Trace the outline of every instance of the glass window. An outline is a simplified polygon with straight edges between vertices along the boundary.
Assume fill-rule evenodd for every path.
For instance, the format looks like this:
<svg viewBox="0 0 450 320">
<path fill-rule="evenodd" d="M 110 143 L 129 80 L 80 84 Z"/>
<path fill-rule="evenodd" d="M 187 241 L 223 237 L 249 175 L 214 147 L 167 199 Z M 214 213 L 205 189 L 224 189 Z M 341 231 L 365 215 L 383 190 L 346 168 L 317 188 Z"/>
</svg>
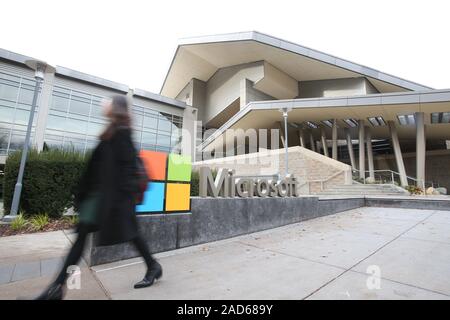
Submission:
<svg viewBox="0 0 450 320">
<path fill-rule="evenodd" d="M 23 125 L 28 125 L 29 118 L 30 114 L 30 111 L 26 110 L 16 109 L 15 119 L 14 123 L 16 124 Z M 35 121 L 35 119 L 32 120 Z M 36 117 L 36 114 L 35 115 Z"/>
<path fill-rule="evenodd" d="M 103 116 L 103 112 L 102 107 L 98 104 L 93 104 L 92 106 L 91 113 L 91 117 L 101 118 L 105 118 Z"/>
<path fill-rule="evenodd" d="M 148 150 L 152 151 L 156 150 L 156 149 L 155 145 L 143 144 L 142 143 L 140 149 L 143 150 Z"/>
<path fill-rule="evenodd" d="M 64 131 L 66 129 L 66 125 L 65 124 L 66 119 L 62 117 L 51 115 L 49 115 L 47 121 L 47 128 L 52 129 Z"/>
<path fill-rule="evenodd" d="M 142 127 L 143 117 L 144 119 L 143 115 L 135 113 L 133 113 L 132 116 L 132 125 L 139 128 Z"/>
<path fill-rule="evenodd" d="M 154 117 L 146 116 L 144 117 L 143 126 L 147 128 L 157 129 L 157 123 L 158 119 Z"/>
<path fill-rule="evenodd" d="M 158 134 L 157 143 L 160 146 L 165 146 L 170 147 L 170 136 L 168 135 L 164 135 Z"/>
<path fill-rule="evenodd" d="M 169 120 L 160 118 L 159 121 L 158 125 L 158 129 L 159 131 L 163 131 L 170 132 L 171 130 L 172 123 Z"/>
<path fill-rule="evenodd" d="M 0 99 L 8 100 L 12 101 L 16 101 L 17 100 L 18 88 L 18 83 L 17 86 L 5 83 L 1 83 L 4 81 L 0 82 Z"/>
<path fill-rule="evenodd" d="M 67 95 L 68 96 L 53 95 L 52 97 L 51 108 L 57 110 L 64 112 L 68 112 L 67 111 L 69 104 L 69 96 Z"/>
<path fill-rule="evenodd" d="M 87 122 L 85 121 L 68 118 L 65 123 L 65 130 L 67 131 L 74 132 L 82 134 L 85 134 L 87 129 Z"/>
<path fill-rule="evenodd" d="M 9 135 L 9 131 L 0 130 L 0 149 L 5 150 L 5 152 L 8 146 Z"/>
<path fill-rule="evenodd" d="M 10 151 L 19 149 L 23 148 L 25 139 L 25 135 L 17 132 L 13 132 L 10 143 Z"/>
<path fill-rule="evenodd" d="M 85 141 L 76 139 L 66 139 L 63 145 L 64 149 L 79 151 L 80 151 L 84 152 L 85 146 Z"/>
<path fill-rule="evenodd" d="M 1 106 L 0 107 L 0 120 L 1 122 L 5 122 L 12 123 L 13 121 L 14 113 L 14 109 L 12 108 Z"/>
<path fill-rule="evenodd" d="M 141 140 L 143 144 L 156 144 L 156 134 L 154 133 L 146 132 L 142 132 L 142 140 Z"/>
<path fill-rule="evenodd" d="M 164 152 L 166 153 L 170 153 L 171 151 L 170 147 L 165 147 L 157 146 L 156 149 L 156 151 Z"/>
<path fill-rule="evenodd" d="M 90 111 L 90 100 L 85 99 L 76 97 L 72 97 L 71 101 L 70 102 L 70 112 L 73 113 L 85 115 L 89 115 Z"/>
<path fill-rule="evenodd" d="M 142 131 L 138 130 L 133 130 L 132 133 L 132 139 L 140 143 L 141 139 L 141 137 Z"/>
<path fill-rule="evenodd" d="M 97 147 L 98 141 L 88 140 L 86 143 L 86 151 L 89 151 L 95 149 L 96 145 Z"/>
<path fill-rule="evenodd" d="M 19 97 L 19 103 L 30 105 L 32 104 L 34 93 L 34 92 L 35 91 L 23 88 L 20 90 Z"/>
<path fill-rule="evenodd" d="M 99 136 L 102 131 L 104 130 L 105 126 L 106 125 L 98 123 L 90 122 L 88 125 L 88 129 L 87 134 L 90 135 L 95 136 Z"/>
</svg>

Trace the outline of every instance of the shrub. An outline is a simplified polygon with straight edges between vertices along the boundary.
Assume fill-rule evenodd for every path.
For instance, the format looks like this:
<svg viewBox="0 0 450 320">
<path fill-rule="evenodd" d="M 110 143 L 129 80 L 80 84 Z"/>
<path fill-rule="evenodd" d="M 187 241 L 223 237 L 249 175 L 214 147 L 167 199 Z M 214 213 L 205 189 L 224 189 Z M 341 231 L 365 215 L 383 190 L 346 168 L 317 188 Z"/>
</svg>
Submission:
<svg viewBox="0 0 450 320">
<path fill-rule="evenodd" d="M 413 185 L 408 185 L 408 186 L 404 188 L 413 195 L 419 195 L 424 194 L 424 193 L 423 189 L 417 186 Z"/>
<path fill-rule="evenodd" d="M 198 170 L 194 169 L 193 168 L 191 175 L 191 191 L 190 195 L 193 196 L 199 196 L 199 174 Z M 213 169 L 211 172 L 214 179 L 216 178 L 217 174 L 217 170 Z"/>
<path fill-rule="evenodd" d="M 19 214 L 16 219 L 14 219 L 11 223 L 11 229 L 15 231 L 18 231 L 23 229 L 28 226 L 29 223 L 25 218 L 23 214 Z"/>
<path fill-rule="evenodd" d="M 47 214 L 40 214 L 35 216 L 30 219 L 30 224 L 32 225 L 33 229 L 37 231 L 41 230 L 46 226 L 47 226 L 49 222 L 49 218 Z"/>
<path fill-rule="evenodd" d="M 66 215 L 68 216 L 64 216 L 64 220 L 71 224 L 71 225 L 75 225 L 78 224 L 79 220 L 79 216 L 77 215 Z"/>
<path fill-rule="evenodd" d="M 22 210 L 28 215 L 34 215 L 45 212 L 51 217 L 57 217 L 61 216 L 65 209 L 73 205 L 73 195 L 79 179 L 84 168 L 85 162 L 85 156 L 77 152 L 57 149 L 51 149 L 51 150 L 39 153 L 34 150 L 30 151 L 28 156 L 23 179 L 23 184 L 20 203 L 20 210 Z M 5 166 L 4 187 L 4 208 L 5 212 L 10 212 L 14 189 L 16 183 L 20 162 L 21 150 L 10 155 L 7 159 Z"/>
</svg>

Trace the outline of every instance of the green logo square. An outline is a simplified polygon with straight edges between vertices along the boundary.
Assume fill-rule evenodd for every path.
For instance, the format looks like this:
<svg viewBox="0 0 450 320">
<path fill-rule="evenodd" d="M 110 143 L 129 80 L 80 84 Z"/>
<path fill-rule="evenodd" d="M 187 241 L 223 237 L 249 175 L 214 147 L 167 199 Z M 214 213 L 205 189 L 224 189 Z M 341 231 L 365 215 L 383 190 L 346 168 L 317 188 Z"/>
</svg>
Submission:
<svg viewBox="0 0 450 320">
<path fill-rule="evenodd" d="M 191 169 L 192 171 L 191 157 L 189 156 L 174 154 L 170 154 L 168 158 L 168 175 L 167 180 L 172 181 L 179 181 L 190 182 L 191 178 Z"/>
</svg>

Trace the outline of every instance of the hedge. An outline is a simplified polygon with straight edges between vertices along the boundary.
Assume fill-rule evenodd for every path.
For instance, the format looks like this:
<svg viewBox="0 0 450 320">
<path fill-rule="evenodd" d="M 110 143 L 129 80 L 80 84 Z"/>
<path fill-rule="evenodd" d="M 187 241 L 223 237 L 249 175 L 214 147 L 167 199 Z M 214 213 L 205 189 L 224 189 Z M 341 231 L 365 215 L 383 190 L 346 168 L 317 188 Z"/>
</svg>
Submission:
<svg viewBox="0 0 450 320">
<path fill-rule="evenodd" d="M 197 169 L 193 169 L 191 175 L 191 190 L 190 195 L 193 196 L 199 196 L 199 172 Z M 217 175 L 217 171 L 216 169 L 212 169 L 211 172 L 214 179 L 215 179 Z"/>
<path fill-rule="evenodd" d="M 20 203 L 20 210 L 27 215 L 32 215 L 45 213 L 52 217 L 58 217 L 62 215 L 65 210 L 73 205 L 73 195 L 81 174 L 84 169 L 86 157 L 77 152 L 57 149 L 51 150 L 39 153 L 34 150 L 30 151 L 28 156 L 23 179 L 23 184 Z M 5 214 L 10 211 L 15 186 L 17 179 L 21 156 L 21 150 L 10 155 L 6 160 L 5 169 L 3 190 L 4 206 Z"/>
</svg>

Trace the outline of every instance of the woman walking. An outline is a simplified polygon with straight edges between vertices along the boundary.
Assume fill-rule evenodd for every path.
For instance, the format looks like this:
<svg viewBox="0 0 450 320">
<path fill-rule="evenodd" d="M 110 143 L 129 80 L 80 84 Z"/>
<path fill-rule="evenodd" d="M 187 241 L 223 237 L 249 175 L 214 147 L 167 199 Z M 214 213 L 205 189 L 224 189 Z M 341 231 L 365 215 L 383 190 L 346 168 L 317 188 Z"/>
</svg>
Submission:
<svg viewBox="0 0 450 320">
<path fill-rule="evenodd" d="M 109 124 L 105 130 L 100 136 L 100 142 L 94 150 L 83 175 L 75 199 L 75 206 L 78 210 L 80 220 L 77 228 L 78 236 L 67 257 L 64 265 L 56 279 L 37 299 L 42 300 L 58 300 L 64 297 L 66 280 L 68 276 L 67 270 L 69 266 L 77 264 L 81 257 L 87 235 L 92 232 L 98 232 L 98 245 L 111 245 L 131 241 L 144 259 L 147 266 L 147 271 L 142 281 L 135 284 L 134 288 L 144 288 L 152 285 L 154 281 L 162 276 L 162 267 L 151 255 L 143 239 L 139 234 L 135 212 L 137 187 L 136 182 L 137 163 L 136 159 L 137 155 L 131 139 L 131 120 L 128 100 L 122 96 L 115 96 L 103 105 L 103 114 L 109 119 Z"/>
</svg>

